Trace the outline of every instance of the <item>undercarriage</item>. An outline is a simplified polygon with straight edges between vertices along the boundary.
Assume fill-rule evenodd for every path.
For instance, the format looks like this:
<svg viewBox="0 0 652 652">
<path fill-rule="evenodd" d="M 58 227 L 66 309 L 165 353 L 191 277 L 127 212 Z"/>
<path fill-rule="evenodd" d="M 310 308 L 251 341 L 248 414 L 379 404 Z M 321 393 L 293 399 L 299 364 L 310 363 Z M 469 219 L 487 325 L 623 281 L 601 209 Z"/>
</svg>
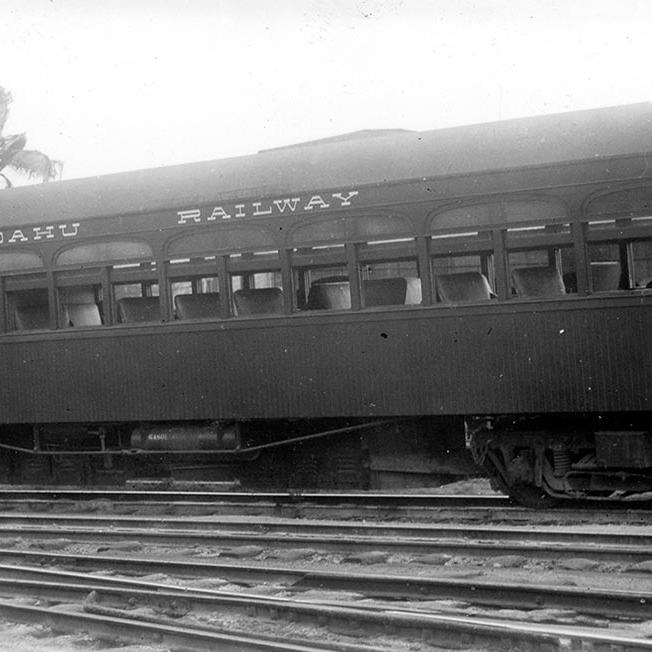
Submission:
<svg viewBox="0 0 652 652">
<path fill-rule="evenodd" d="M 480 473 L 464 445 L 462 418 L 417 418 L 368 420 L 318 419 L 148 423 L 50 424 L 7 426 L 0 430 L 0 483 L 32 484 L 117 485 L 136 479 L 148 479 L 238 483 L 244 488 L 373 490 L 378 489 L 413 489 L 439 485 Z"/>
<path fill-rule="evenodd" d="M 476 463 L 486 471 L 496 489 L 511 496 L 516 502 L 530 507 L 541 508 L 550 507 L 563 499 L 620 500 L 650 500 L 652 494 L 652 432 L 645 428 L 645 416 L 637 416 L 624 421 L 616 417 L 591 415 L 587 417 L 559 417 L 475 418 L 466 421 L 467 445 Z"/>
</svg>

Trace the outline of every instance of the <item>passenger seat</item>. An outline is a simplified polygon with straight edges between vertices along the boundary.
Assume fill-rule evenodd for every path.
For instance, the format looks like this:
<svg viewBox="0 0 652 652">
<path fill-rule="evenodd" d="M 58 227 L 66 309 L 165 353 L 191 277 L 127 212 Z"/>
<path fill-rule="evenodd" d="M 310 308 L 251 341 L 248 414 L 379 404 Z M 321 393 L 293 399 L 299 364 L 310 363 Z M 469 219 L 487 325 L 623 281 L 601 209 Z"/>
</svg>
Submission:
<svg viewBox="0 0 652 652">
<path fill-rule="evenodd" d="M 195 319 L 220 318 L 220 306 L 219 293 L 204 293 L 202 294 L 180 294 L 176 295 L 174 300 L 177 317 L 180 319 Z"/>
<path fill-rule="evenodd" d="M 566 296 L 566 289 L 559 270 L 553 266 L 546 266 L 544 267 L 533 267 L 517 268 L 512 271 L 512 278 L 517 295 L 521 297 L 528 298 Z"/>
<path fill-rule="evenodd" d="M 102 320 L 98 306 L 94 303 L 67 303 L 64 307 L 68 315 L 69 324 L 73 327 L 93 327 L 102 325 Z"/>
<path fill-rule="evenodd" d="M 159 297 L 130 297 L 121 299 L 117 302 L 118 308 L 119 321 L 123 323 L 150 322 L 155 321 L 161 321 L 159 302 Z"/>
<path fill-rule="evenodd" d="M 277 287 L 270 288 L 243 289 L 235 291 L 233 296 L 235 312 L 235 316 L 243 316 L 263 314 L 283 314 L 283 293 L 281 289 Z"/>
<path fill-rule="evenodd" d="M 312 283 L 309 292 L 306 308 L 309 310 L 343 310 L 351 308 L 351 298 L 349 281 L 331 281 L 319 280 Z"/>
<path fill-rule="evenodd" d="M 490 300 L 492 296 L 490 285 L 486 277 L 479 272 L 461 272 L 457 273 L 436 275 L 437 292 L 440 301 L 447 304 L 463 302 L 469 302 Z"/>
<path fill-rule="evenodd" d="M 50 328 L 49 313 L 49 309 L 48 305 L 42 304 L 18 306 L 15 309 L 15 324 L 17 330 L 45 330 Z M 67 324 L 67 320 L 61 323 Z"/>
<path fill-rule="evenodd" d="M 592 280 L 593 291 L 598 292 L 615 291 L 619 289 L 621 276 L 621 264 L 617 261 L 595 261 L 590 263 L 590 268 Z"/>
<path fill-rule="evenodd" d="M 362 281 L 362 289 L 364 300 L 365 307 L 405 304 L 406 300 L 407 284 L 407 280 L 402 277 L 392 277 L 388 278 L 371 279 Z"/>
</svg>

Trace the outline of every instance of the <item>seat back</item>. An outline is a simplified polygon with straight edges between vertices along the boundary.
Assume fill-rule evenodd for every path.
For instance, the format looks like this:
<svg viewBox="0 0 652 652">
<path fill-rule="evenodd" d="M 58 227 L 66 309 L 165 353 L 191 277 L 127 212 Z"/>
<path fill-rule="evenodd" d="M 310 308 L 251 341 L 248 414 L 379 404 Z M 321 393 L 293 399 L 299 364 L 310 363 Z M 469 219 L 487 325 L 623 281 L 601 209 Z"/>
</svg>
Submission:
<svg viewBox="0 0 652 652">
<path fill-rule="evenodd" d="M 312 282 L 309 292 L 307 304 L 307 309 L 312 310 L 342 310 L 351 308 L 351 298 L 349 281 L 321 281 Z"/>
<path fill-rule="evenodd" d="M 281 289 L 276 287 L 270 288 L 244 289 L 235 291 L 233 297 L 236 316 L 241 316 L 263 314 L 281 314 L 284 312 L 283 307 L 283 293 Z"/>
<path fill-rule="evenodd" d="M 98 306 L 94 303 L 70 303 L 65 305 L 65 309 L 68 315 L 69 323 L 74 327 L 90 327 L 102 325 L 102 320 Z"/>
<path fill-rule="evenodd" d="M 29 305 L 17 306 L 15 309 L 15 323 L 17 330 L 25 330 L 50 329 L 49 313 L 49 309 L 48 305 L 42 304 L 35 305 Z"/>
<path fill-rule="evenodd" d="M 148 322 L 161 320 L 159 303 L 159 297 L 129 297 L 121 299 L 117 302 L 118 308 L 119 321 L 123 323 Z"/>
<path fill-rule="evenodd" d="M 414 305 L 422 304 L 422 290 L 421 279 L 417 277 L 407 277 L 406 280 L 407 284 L 405 300 L 405 304 Z"/>
<path fill-rule="evenodd" d="M 180 319 L 197 319 L 216 318 L 220 317 L 220 306 L 219 293 L 204 293 L 202 294 L 182 294 L 176 295 L 174 300 L 177 317 Z"/>
<path fill-rule="evenodd" d="M 591 274 L 593 291 L 597 292 L 612 291 L 618 290 L 620 286 L 621 272 L 621 266 L 619 261 L 611 261 L 597 262 L 590 262 L 590 270 Z"/>
<path fill-rule="evenodd" d="M 437 291 L 439 300 L 444 303 L 449 303 L 468 302 L 489 300 L 491 297 L 491 289 L 487 278 L 479 272 L 460 272 L 456 273 L 437 275 L 436 279 Z"/>
<path fill-rule="evenodd" d="M 102 320 L 99 307 L 96 302 L 96 296 L 94 288 L 90 286 L 62 287 L 59 290 L 59 296 L 62 308 L 67 313 L 66 326 L 79 327 L 102 326 Z"/>
<path fill-rule="evenodd" d="M 566 294 L 566 289 L 559 270 L 553 266 L 546 266 L 544 267 L 535 267 L 517 268 L 512 271 L 512 279 L 518 296 L 531 298 L 540 297 L 561 296 Z"/>
<path fill-rule="evenodd" d="M 404 304 L 406 300 L 407 280 L 401 277 L 391 277 L 389 278 L 384 278 L 365 280 L 362 283 L 362 290 L 365 306 L 378 306 Z"/>
</svg>

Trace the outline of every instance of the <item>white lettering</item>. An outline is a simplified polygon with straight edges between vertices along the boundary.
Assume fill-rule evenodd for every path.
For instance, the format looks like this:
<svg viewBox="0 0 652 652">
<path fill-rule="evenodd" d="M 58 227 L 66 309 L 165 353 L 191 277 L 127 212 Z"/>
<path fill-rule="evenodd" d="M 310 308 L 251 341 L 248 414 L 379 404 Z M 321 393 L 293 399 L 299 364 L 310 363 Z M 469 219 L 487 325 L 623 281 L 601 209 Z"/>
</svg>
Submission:
<svg viewBox="0 0 652 652">
<path fill-rule="evenodd" d="M 341 206 L 350 206 L 351 204 L 350 199 L 360 193 L 357 191 L 349 191 L 345 197 L 343 193 L 333 193 L 332 195 L 333 197 L 341 200 Z"/>
<path fill-rule="evenodd" d="M 78 228 L 80 225 L 80 223 L 72 223 L 70 226 L 71 230 L 67 232 L 68 225 L 64 224 L 58 225 L 58 229 L 59 228 L 63 237 L 72 237 L 77 236 L 78 232 Z"/>
<path fill-rule="evenodd" d="M 290 212 L 294 212 L 298 203 L 300 200 L 299 196 L 291 199 L 287 198 L 279 200 L 274 200 L 273 204 L 274 203 L 279 211 L 279 212 L 283 213 L 287 207 L 290 209 Z"/>
<path fill-rule="evenodd" d="M 331 193 L 333 200 L 339 201 L 339 206 L 333 204 L 322 195 L 312 195 L 308 200 L 303 197 L 288 197 L 270 200 L 255 201 L 250 204 L 243 203 L 231 205 L 222 205 L 214 206 L 211 213 L 207 217 L 201 213 L 208 210 L 199 208 L 177 211 L 177 221 L 178 225 L 226 220 L 237 218 L 269 216 L 275 214 L 296 213 L 302 203 L 304 211 L 311 211 L 318 209 L 327 209 L 332 206 L 343 207 L 348 207 L 352 205 L 352 199 L 360 194 L 356 189 Z M 34 227 L 34 240 L 55 238 L 53 231 L 55 227 Z M 63 231 L 63 236 L 76 235 L 76 233 L 67 233 Z M 63 229 L 68 228 L 59 226 Z"/>
<path fill-rule="evenodd" d="M 192 209 L 194 210 L 179 211 L 177 212 L 178 218 L 178 224 L 184 224 L 188 221 L 191 220 L 196 223 L 199 223 L 201 220 L 201 213 L 200 209 Z"/>
<path fill-rule="evenodd" d="M 0 232 L 0 244 L 4 244 L 4 233 L 2 232 Z"/>
<path fill-rule="evenodd" d="M 270 215 L 272 212 L 272 207 L 270 206 L 265 210 L 261 210 L 260 208 L 262 204 L 262 202 L 252 202 L 252 205 L 254 208 L 253 216 Z"/>
<path fill-rule="evenodd" d="M 312 210 L 316 206 L 320 208 L 328 208 L 330 205 L 323 200 L 320 195 L 316 195 L 311 197 L 310 201 L 308 203 L 304 208 L 305 211 Z"/>
<path fill-rule="evenodd" d="M 222 219 L 230 219 L 231 215 L 224 210 L 222 206 L 216 206 L 211 214 L 207 219 L 207 221 L 215 221 L 219 217 Z"/>
<path fill-rule="evenodd" d="M 8 241 L 10 243 L 15 243 L 16 241 L 25 242 L 29 241 L 29 239 L 23 234 L 22 230 L 17 229 L 13 233 L 11 237 Z"/>
<path fill-rule="evenodd" d="M 33 230 L 34 235 L 33 239 L 36 241 L 42 239 L 43 237 L 47 239 L 51 239 L 55 237 L 54 232 L 54 227 L 55 226 L 51 225 L 46 227 L 34 227 Z"/>
</svg>

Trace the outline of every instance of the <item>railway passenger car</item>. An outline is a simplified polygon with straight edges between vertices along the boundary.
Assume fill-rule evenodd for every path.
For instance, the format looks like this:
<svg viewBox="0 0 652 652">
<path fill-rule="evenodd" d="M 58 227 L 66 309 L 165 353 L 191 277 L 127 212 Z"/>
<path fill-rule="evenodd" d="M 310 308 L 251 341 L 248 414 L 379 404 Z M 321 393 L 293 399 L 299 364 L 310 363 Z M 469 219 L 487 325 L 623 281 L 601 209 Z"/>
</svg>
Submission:
<svg viewBox="0 0 652 652">
<path fill-rule="evenodd" d="M 465 446 L 504 492 L 527 504 L 542 505 L 559 498 L 632 496 L 652 490 L 651 382 L 652 378 L 652 105 L 643 104 L 429 131 L 368 131 L 261 152 L 251 156 L 5 190 L 0 193 L 0 470 L 5 482 L 119 482 L 134 476 L 239 477 L 243 482 L 309 487 L 397 487 L 432 483 L 469 466 Z"/>
</svg>

